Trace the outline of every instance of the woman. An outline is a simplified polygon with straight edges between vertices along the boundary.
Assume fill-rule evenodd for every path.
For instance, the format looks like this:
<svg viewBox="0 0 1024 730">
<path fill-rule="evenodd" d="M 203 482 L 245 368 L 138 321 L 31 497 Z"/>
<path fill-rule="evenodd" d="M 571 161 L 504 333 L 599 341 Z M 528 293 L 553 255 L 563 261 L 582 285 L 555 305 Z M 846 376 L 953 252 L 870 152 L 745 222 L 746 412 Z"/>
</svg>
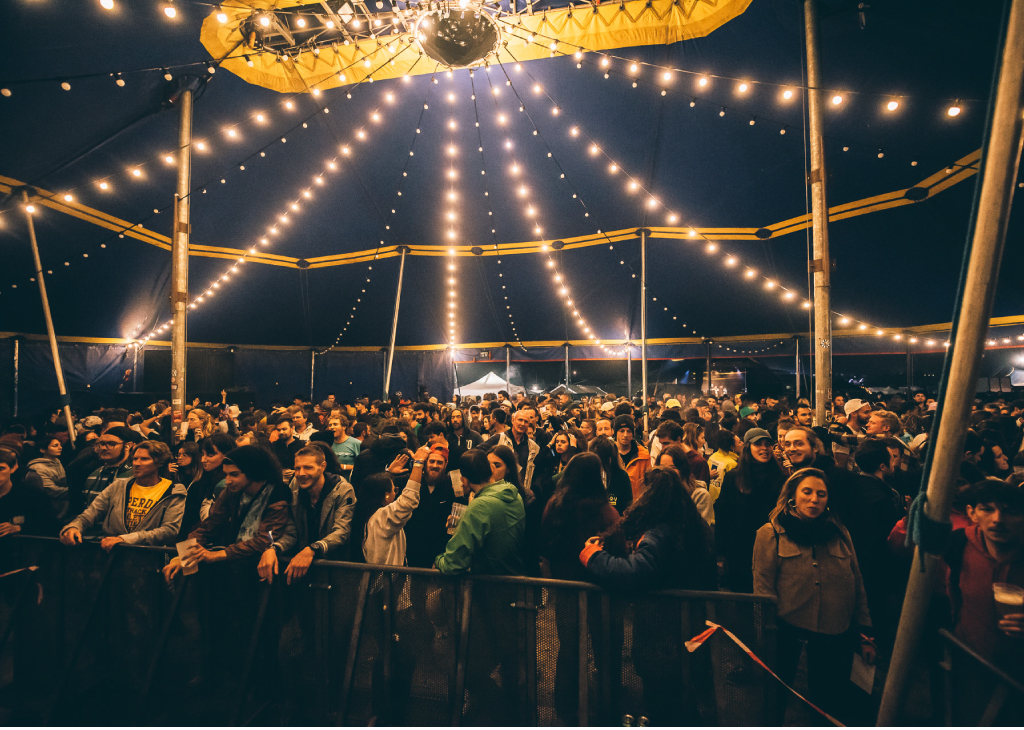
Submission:
<svg viewBox="0 0 1024 730">
<path fill-rule="evenodd" d="M 715 534 L 716 552 L 723 560 L 724 574 L 722 583 L 727 589 L 736 592 L 751 592 L 753 584 L 751 560 L 757 530 L 764 524 L 777 501 L 780 490 L 786 479 L 782 468 L 775 459 L 772 449 L 774 441 L 764 429 L 751 429 L 745 435 L 743 448 L 737 467 L 724 474 L 720 495 L 715 503 Z"/>
<path fill-rule="evenodd" d="M 190 441 L 184 441 L 179 446 L 176 459 L 171 461 L 168 465 L 170 471 L 177 481 L 188 488 L 194 482 L 201 477 L 203 470 L 201 459 L 202 450 L 198 443 Z"/>
<path fill-rule="evenodd" d="M 684 487 L 696 506 L 701 516 L 709 526 L 714 526 L 715 519 L 713 502 L 706 483 L 697 480 L 690 470 L 689 462 L 683 449 L 678 444 L 673 444 L 659 453 L 656 465 L 676 472 L 682 481 Z"/>
<path fill-rule="evenodd" d="M 767 523 L 758 530 L 753 555 L 754 593 L 776 597 L 778 622 L 777 651 L 778 674 L 784 683 L 792 684 L 803 647 L 807 647 L 807 672 L 811 701 L 830 714 L 841 717 L 849 710 L 848 688 L 853 652 L 857 650 L 868 664 L 876 659 L 867 600 L 856 554 L 848 531 L 828 508 L 829 490 L 825 473 L 818 469 L 807 468 L 798 471 L 786 481 Z M 784 715 L 786 694 L 782 692 L 779 707 L 780 721 Z"/>
<path fill-rule="evenodd" d="M 541 530 L 540 553 L 547 560 L 549 577 L 563 580 L 590 581 L 589 574 L 579 561 L 579 554 L 590 536 L 603 533 L 619 521 L 619 514 L 610 504 L 604 487 L 601 460 L 595 453 L 582 453 L 573 457 L 562 472 L 558 487 L 544 510 Z M 578 601 L 576 592 L 554 592 L 556 627 L 559 639 L 555 679 L 555 706 L 561 720 L 567 725 L 582 724 L 587 718 L 582 716 L 577 724 L 579 655 L 578 648 Z M 600 613 L 595 610 L 594 617 L 599 620 Z"/>
<path fill-rule="evenodd" d="M 222 465 L 225 455 L 235 448 L 235 442 L 224 433 L 216 433 L 199 443 L 202 472 L 197 480 L 188 485 L 184 512 L 178 539 L 185 540 L 198 524 L 208 516 L 211 505 L 224 486 L 224 476 Z"/>
<path fill-rule="evenodd" d="M 536 459 L 536 466 L 532 483 L 536 496 L 545 502 L 550 498 L 556 489 L 558 480 L 562 471 L 574 455 L 579 452 L 578 446 L 582 440 L 577 438 L 574 433 L 567 431 L 559 431 L 551 437 L 549 448 L 542 448 Z"/>
<path fill-rule="evenodd" d="M 43 439 L 44 446 L 40 450 L 38 456 L 28 463 L 27 469 L 37 474 L 41 480 L 43 489 L 47 496 L 53 509 L 54 514 L 58 520 L 63 519 L 68 510 L 68 491 L 66 474 L 60 459 L 63 449 L 62 441 L 55 434 Z"/>
<path fill-rule="evenodd" d="M 706 437 L 704 427 L 696 423 L 685 423 L 683 427 L 682 448 L 690 465 L 690 470 L 696 479 L 708 485 L 711 481 L 710 468 L 705 457 Z"/>
<path fill-rule="evenodd" d="M 192 440 L 197 442 L 212 435 L 214 431 L 214 425 L 211 416 L 204 410 L 197 408 L 192 408 L 187 415 L 187 431 L 184 440 Z"/>
<path fill-rule="evenodd" d="M 610 503 L 621 516 L 632 503 L 633 499 L 631 482 L 622 462 L 615 444 L 608 438 L 604 436 L 597 436 L 590 442 L 588 450 L 599 457 L 602 467 L 602 477 Z"/>
<path fill-rule="evenodd" d="M 491 466 L 495 481 L 504 480 L 515 486 L 524 502 L 524 506 L 528 506 L 536 499 L 533 492 L 524 488 L 519 472 L 519 466 L 515 454 L 509 446 L 497 445 L 488 450 L 488 460 Z"/>
<path fill-rule="evenodd" d="M 700 516 L 675 472 L 657 466 L 646 473 L 644 489 L 615 526 L 589 541 L 579 557 L 594 581 L 609 588 L 627 592 L 627 597 L 646 590 L 673 589 L 715 590 L 715 560 L 710 549 L 710 529 Z M 657 621 L 634 620 L 632 662 L 643 683 L 645 713 L 653 725 L 688 726 L 701 724 L 692 688 L 684 682 L 679 659 L 687 653 Z"/>
<path fill-rule="evenodd" d="M 527 574 L 532 577 L 541 577 L 540 554 L 538 550 L 543 512 L 548 500 L 532 490 L 524 488 L 521 480 L 518 463 L 515 454 L 509 446 L 497 445 L 488 450 L 488 460 L 495 482 L 503 480 L 515 486 L 523 500 L 526 514 L 523 555 Z"/>
<path fill-rule="evenodd" d="M 361 538 L 362 552 L 367 564 L 404 566 L 406 562 L 406 541 L 404 526 L 412 516 L 419 501 L 423 469 L 429 451 L 429 447 L 423 446 L 413 456 L 411 473 L 401 494 L 396 496 L 395 486 L 388 471 L 371 474 L 364 479 L 357 499 L 354 520 L 354 536 Z M 396 460 L 396 467 L 404 468 L 409 456 L 401 453 Z"/>
</svg>

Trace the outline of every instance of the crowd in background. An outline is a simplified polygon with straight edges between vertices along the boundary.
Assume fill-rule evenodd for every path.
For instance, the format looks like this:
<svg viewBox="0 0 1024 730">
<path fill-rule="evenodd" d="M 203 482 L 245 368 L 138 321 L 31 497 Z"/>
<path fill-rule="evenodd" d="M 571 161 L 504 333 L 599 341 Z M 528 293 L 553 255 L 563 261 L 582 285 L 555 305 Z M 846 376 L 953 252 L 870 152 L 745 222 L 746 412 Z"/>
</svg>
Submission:
<svg viewBox="0 0 1024 730">
<path fill-rule="evenodd" d="M 855 653 L 867 664 L 888 660 L 913 553 L 907 526 L 908 506 L 918 492 L 936 402 L 919 391 L 911 397 L 833 399 L 826 424 L 815 424 L 807 401 L 672 395 L 633 401 L 613 396 L 511 396 L 504 391 L 476 399 L 372 400 L 277 403 L 243 411 L 223 394 L 219 403 L 195 401 L 178 424 L 164 400 L 137 414 L 114 408 L 80 416 L 72 446 L 63 414 L 8 422 L 0 435 L 0 540 L 17 533 L 59 537 L 69 548 L 94 535 L 108 551 L 120 544 L 172 546 L 188 540 L 184 557 L 171 559 L 164 571 L 167 581 L 206 562 L 249 560 L 261 580 L 301 581 L 315 558 L 438 569 L 443 574 L 528 575 L 591 582 L 625 593 L 672 588 L 748 592 L 775 597 L 778 607 L 777 672 L 790 684 L 806 648 L 811 699 L 838 717 L 851 712 L 850 672 Z M 946 556 L 947 584 L 936 588 L 932 630 L 946 625 L 983 657 L 1018 675 L 1024 640 L 1024 591 L 1024 400 L 977 402 L 962 455 Z M 665 687 L 657 667 L 639 667 L 649 716 L 657 724 L 687 722 L 671 687 Z M 466 678 L 477 705 L 489 703 L 496 691 L 490 676 Z M 558 675 L 572 678 L 578 658 L 558 653 Z M 573 716 L 573 692 L 559 692 L 560 712 Z M 571 624 L 559 619 L 559 634 Z"/>
</svg>

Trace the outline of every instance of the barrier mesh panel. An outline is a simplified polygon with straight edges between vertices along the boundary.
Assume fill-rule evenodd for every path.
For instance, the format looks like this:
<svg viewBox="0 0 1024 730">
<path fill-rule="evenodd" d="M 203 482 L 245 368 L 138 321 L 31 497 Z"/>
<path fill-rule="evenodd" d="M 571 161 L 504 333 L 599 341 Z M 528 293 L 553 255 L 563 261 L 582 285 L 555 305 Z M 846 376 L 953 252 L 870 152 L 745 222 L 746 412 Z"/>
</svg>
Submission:
<svg viewBox="0 0 1024 730">
<path fill-rule="evenodd" d="M 204 564 L 197 574 L 167 587 L 160 572 L 171 552 L 163 549 L 119 547 L 107 554 L 94 543 L 68 548 L 54 540 L 14 538 L 0 555 L 0 572 L 36 564 L 35 573 L 14 575 L 0 582 L 0 629 L 11 637 L 0 650 L 0 716 L 6 724 L 305 725 L 620 725 L 625 714 L 654 725 L 772 725 L 777 688 L 737 645 L 718 633 L 691 655 L 683 645 L 711 620 L 729 628 L 769 664 L 774 658 L 774 605 L 768 601 L 722 594 L 670 593 L 626 596 L 567 582 L 478 577 L 460 582 L 433 572 L 394 572 L 371 566 L 327 562 L 314 565 L 305 578 L 286 586 L 283 569 L 271 586 L 258 582 L 253 563 Z M 18 604 L 27 585 L 31 599 Z"/>
</svg>

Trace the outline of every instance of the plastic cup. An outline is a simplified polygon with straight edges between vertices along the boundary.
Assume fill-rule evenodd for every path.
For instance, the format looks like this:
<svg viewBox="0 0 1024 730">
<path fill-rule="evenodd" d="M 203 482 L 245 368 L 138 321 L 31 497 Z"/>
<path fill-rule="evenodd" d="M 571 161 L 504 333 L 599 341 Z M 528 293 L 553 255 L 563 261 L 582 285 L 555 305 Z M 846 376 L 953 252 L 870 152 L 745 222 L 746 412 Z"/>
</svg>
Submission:
<svg viewBox="0 0 1024 730">
<path fill-rule="evenodd" d="M 1015 614 L 1024 613 L 1024 588 L 1012 584 L 998 583 L 994 583 L 993 588 L 996 610 L 1000 619 L 1010 614 Z"/>
</svg>

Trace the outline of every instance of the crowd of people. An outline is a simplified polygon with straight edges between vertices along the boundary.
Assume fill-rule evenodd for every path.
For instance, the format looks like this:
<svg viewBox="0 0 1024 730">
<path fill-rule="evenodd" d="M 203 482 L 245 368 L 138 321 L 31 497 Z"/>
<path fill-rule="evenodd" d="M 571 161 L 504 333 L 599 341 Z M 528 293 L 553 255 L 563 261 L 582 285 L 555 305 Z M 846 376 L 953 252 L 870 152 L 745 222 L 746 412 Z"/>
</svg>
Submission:
<svg viewBox="0 0 1024 730">
<path fill-rule="evenodd" d="M 261 581 L 301 581 L 316 558 L 435 569 L 445 575 L 523 575 L 591 582 L 628 595 L 659 589 L 722 590 L 772 596 L 778 607 L 777 673 L 791 685 L 805 647 L 811 699 L 834 716 L 847 717 L 853 703 L 849 678 L 855 653 L 869 665 L 891 653 L 914 545 L 907 538 L 907 510 L 918 489 L 936 403 L 923 392 L 887 399 L 834 397 L 826 423 L 815 424 L 809 403 L 780 397 L 721 399 L 678 394 L 633 401 L 611 395 L 573 401 L 568 395 L 528 397 L 500 392 L 476 401 L 334 399 L 243 410 L 226 402 L 195 402 L 178 424 L 164 400 L 137 414 L 113 407 L 78 419 L 73 445 L 61 412 L 41 421 L 15 420 L 0 429 L 0 539 L 17 534 L 56 536 L 69 547 L 95 535 L 105 551 L 125 545 L 175 545 L 188 540 L 186 553 L 167 562 L 166 580 L 210 562 L 247 560 Z M 964 448 L 946 556 L 949 580 L 935 594 L 934 627 L 947 626 L 984 658 L 1017 675 L 1024 635 L 1024 401 L 994 400 L 976 405 Z M 649 716 L 655 724 L 686 722 L 657 664 L 637 663 Z M 567 633 L 557 662 L 556 709 L 573 718 L 576 643 Z M 493 679 L 466 677 L 472 701 L 489 702 Z M 575 604 L 555 607 L 559 635 L 571 630 Z M 636 640 L 653 627 L 635 627 Z"/>
</svg>

